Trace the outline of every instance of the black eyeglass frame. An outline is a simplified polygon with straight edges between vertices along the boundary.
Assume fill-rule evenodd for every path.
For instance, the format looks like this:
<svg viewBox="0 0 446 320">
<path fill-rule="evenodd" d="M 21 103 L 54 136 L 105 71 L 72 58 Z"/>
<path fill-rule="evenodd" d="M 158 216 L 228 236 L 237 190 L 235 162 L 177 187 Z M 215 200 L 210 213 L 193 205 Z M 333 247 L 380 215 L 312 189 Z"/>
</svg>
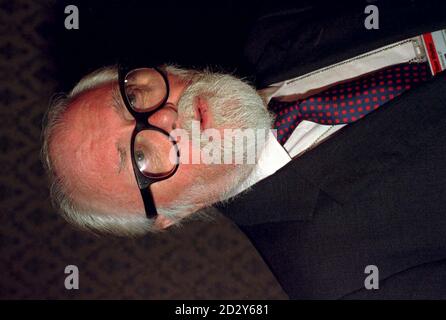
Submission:
<svg viewBox="0 0 446 320">
<path fill-rule="evenodd" d="M 157 67 L 146 67 L 155 70 L 162 76 L 166 86 L 166 94 L 162 101 L 150 111 L 144 112 L 140 112 L 136 111 L 132 108 L 127 96 L 125 88 L 125 78 L 133 70 L 146 68 L 133 68 L 123 65 L 118 65 L 118 80 L 120 93 L 123 101 L 127 109 L 134 118 L 135 120 L 135 127 L 131 136 L 131 143 L 130 147 L 131 153 L 131 159 L 134 173 L 144 204 L 146 215 L 149 219 L 156 217 L 158 214 L 150 187 L 154 183 L 170 178 L 175 174 L 179 166 L 179 159 L 180 155 L 178 145 L 175 139 L 166 131 L 160 128 L 150 124 L 148 120 L 152 115 L 165 106 L 169 96 L 170 90 L 168 79 L 166 74 Z M 136 162 L 134 152 L 135 138 L 137 134 L 145 130 L 153 130 L 161 133 L 168 137 L 175 149 L 177 158 L 178 161 L 170 172 L 157 175 L 153 175 L 149 177 L 145 175 L 140 171 Z"/>
</svg>

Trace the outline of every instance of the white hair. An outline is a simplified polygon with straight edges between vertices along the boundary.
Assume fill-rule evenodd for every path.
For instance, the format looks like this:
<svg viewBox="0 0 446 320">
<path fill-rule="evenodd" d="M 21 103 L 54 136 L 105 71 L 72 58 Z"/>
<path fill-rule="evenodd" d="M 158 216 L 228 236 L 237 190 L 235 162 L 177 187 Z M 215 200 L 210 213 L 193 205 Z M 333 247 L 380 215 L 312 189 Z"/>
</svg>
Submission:
<svg viewBox="0 0 446 320">
<path fill-rule="evenodd" d="M 45 116 L 42 134 L 42 148 L 41 153 L 42 161 L 50 179 L 50 194 L 53 204 L 67 221 L 82 229 L 94 232 L 102 232 L 125 236 L 136 236 L 151 232 L 157 232 L 162 230 L 154 223 L 154 219 L 147 219 L 144 212 L 114 214 L 99 212 L 75 202 L 71 194 L 67 192 L 69 183 L 62 178 L 54 169 L 53 159 L 49 156 L 49 145 L 56 129 L 62 125 L 62 117 L 65 111 L 72 101 L 87 91 L 101 86 L 111 82 L 116 82 L 119 77 L 116 66 L 110 66 L 98 70 L 82 78 L 76 86 L 67 94 L 59 94 L 53 99 Z M 196 195 L 210 194 L 210 187 L 199 183 L 206 178 L 199 171 L 195 179 L 196 183 L 192 186 L 178 199 L 168 207 L 157 207 L 158 212 L 173 221 L 175 226 L 180 226 L 180 220 L 212 218 L 208 213 L 202 212 L 185 215 L 195 209 L 190 201 Z M 233 189 L 253 170 L 252 166 L 239 166 L 237 171 L 219 177 L 218 186 L 213 195 L 209 197 L 209 202 L 202 205 L 206 206 L 224 200 L 233 195 Z M 186 79 L 195 78 L 200 72 L 180 69 L 174 66 L 165 66 L 164 70 L 181 78 Z M 183 96 L 178 104 L 184 106 L 186 101 L 191 100 L 191 94 L 204 89 L 203 85 L 197 85 L 186 89 Z M 262 100 L 251 104 L 245 99 L 239 102 L 243 107 L 248 106 L 250 110 L 244 111 L 242 117 L 249 118 L 245 113 L 255 111 L 255 106 L 262 105 Z M 272 118 L 262 110 L 264 117 L 260 120 L 261 126 L 269 128 Z M 242 82 L 241 91 L 243 97 L 245 93 L 255 93 L 254 89 Z M 247 126 L 243 121 L 234 113 L 229 121 L 235 124 Z M 235 78 L 228 76 L 233 83 L 227 89 L 235 91 L 234 82 Z M 224 107 L 219 110 L 226 110 L 224 117 L 228 117 L 228 102 Z M 258 128 L 259 124 L 252 122 L 248 124 Z M 233 95 L 224 101 L 233 102 Z M 222 83 L 211 88 L 214 92 Z M 208 73 L 204 73 L 206 79 L 212 76 Z M 258 112 L 253 115 L 255 120 L 259 116 Z M 216 75 L 217 79 L 221 79 L 222 75 Z M 211 101 L 212 104 L 217 102 Z"/>
</svg>

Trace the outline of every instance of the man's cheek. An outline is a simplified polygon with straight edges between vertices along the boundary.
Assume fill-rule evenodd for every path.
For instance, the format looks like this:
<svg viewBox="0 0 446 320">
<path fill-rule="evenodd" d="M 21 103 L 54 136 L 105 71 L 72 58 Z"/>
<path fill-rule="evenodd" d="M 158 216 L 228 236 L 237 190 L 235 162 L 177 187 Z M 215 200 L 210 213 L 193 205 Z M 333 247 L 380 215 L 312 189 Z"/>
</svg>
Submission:
<svg viewBox="0 0 446 320">
<path fill-rule="evenodd" d="M 193 165 L 181 165 L 181 163 L 176 173 L 171 177 L 165 180 L 160 181 L 155 183 L 151 185 L 151 190 L 153 194 L 155 202 L 157 206 L 167 206 L 171 205 L 173 201 L 177 199 L 192 186 L 195 180 L 192 168 L 195 166 Z"/>
</svg>

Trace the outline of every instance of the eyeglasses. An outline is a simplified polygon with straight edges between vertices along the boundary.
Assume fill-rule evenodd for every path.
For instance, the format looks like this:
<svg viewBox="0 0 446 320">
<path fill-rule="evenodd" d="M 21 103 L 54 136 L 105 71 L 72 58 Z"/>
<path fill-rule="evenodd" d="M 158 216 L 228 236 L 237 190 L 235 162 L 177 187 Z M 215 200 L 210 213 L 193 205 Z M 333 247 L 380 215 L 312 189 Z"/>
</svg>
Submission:
<svg viewBox="0 0 446 320">
<path fill-rule="evenodd" d="M 131 137 L 131 160 L 135 176 L 144 204 L 146 215 L 149 219 L 157 216 L 157 212 L 150 186 L 154 183 L 167 179 L 174 175 L 179 166 L 179 151 L 177 143 L 168 132 L 149 123 L 148 119 L 165 105 L 169 96 L 169 84 L 166 74 L 158 68 L 143 68 L 133 69 L 123 66 L 119 66 L 118 71 L 119 87 L 122 98 L 126 107 L 135 120 L 136 124 Z"/>
</svg>

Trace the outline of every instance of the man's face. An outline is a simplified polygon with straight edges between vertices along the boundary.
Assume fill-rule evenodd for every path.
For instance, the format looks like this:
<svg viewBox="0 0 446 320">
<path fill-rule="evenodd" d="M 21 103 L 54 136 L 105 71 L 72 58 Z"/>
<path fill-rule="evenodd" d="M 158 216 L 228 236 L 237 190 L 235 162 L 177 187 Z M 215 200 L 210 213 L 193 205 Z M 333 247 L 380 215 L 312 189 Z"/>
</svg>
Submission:
<svg viewBox="0 0 446 320">
<path fill-rule="evenodd" d="M 53 158 L 56 172 L 62 173 L 73 199 L 98 211 L 119 214 L 140 214 L 144 207 L 136 182 L 131 162 L 130 141 L 135 125 L 135 121 L 126 108 L 121 99 L 115 99 L 116 83 L 110 83 L 86 92 L 75 99 L 69 106 L 63 117 L 63 125 L 50 143 L 50 153 Z M 209 94 L 203 93 L 220 78 L 211 76 L 178 76 L 168 73 L 170 91 L 167 103 L 147 120 L 150 124 L 168 131 L 184 128 L 190 130 L 192 120 L 199 121 L 201 130 L 209 128 L 223 129 L 233 127 L 246 122 L 236 116 L 232 119 L 225 119 L 226 108 L 219 109 L 218 99 L 209 100 Z M 229 164 L 212 165 L 183 163 L 180 158 L 180 166 L 173 177 L 150 185 L 157 208 L 167 208 L 188 198 L 188 206 L 193 212 L 219 199 L 219 188 L 213 188 L 230 170 L 236 170 L 236 166 Z M 261 100 L 252 89 L 239 80 L 228 76 L 229 85 L 224 95 L 238 98 L 233 89 L 239 86 L 245 88 L 239 93 L 243 98 L 252 93 L 252 100 L 259 105 L 254 107 L 253 117 L 258 117 L 259 112 L 264 115 L 264 127 L 269 127 L 270 120 Z M 158 220 L 164 225 L 168 225 L 169 221 L 160 216 Z M 230 114 L 237 114 L 235 105 Z M 157 144 L 157 140 L 149 143 Z"/>
</svg>

